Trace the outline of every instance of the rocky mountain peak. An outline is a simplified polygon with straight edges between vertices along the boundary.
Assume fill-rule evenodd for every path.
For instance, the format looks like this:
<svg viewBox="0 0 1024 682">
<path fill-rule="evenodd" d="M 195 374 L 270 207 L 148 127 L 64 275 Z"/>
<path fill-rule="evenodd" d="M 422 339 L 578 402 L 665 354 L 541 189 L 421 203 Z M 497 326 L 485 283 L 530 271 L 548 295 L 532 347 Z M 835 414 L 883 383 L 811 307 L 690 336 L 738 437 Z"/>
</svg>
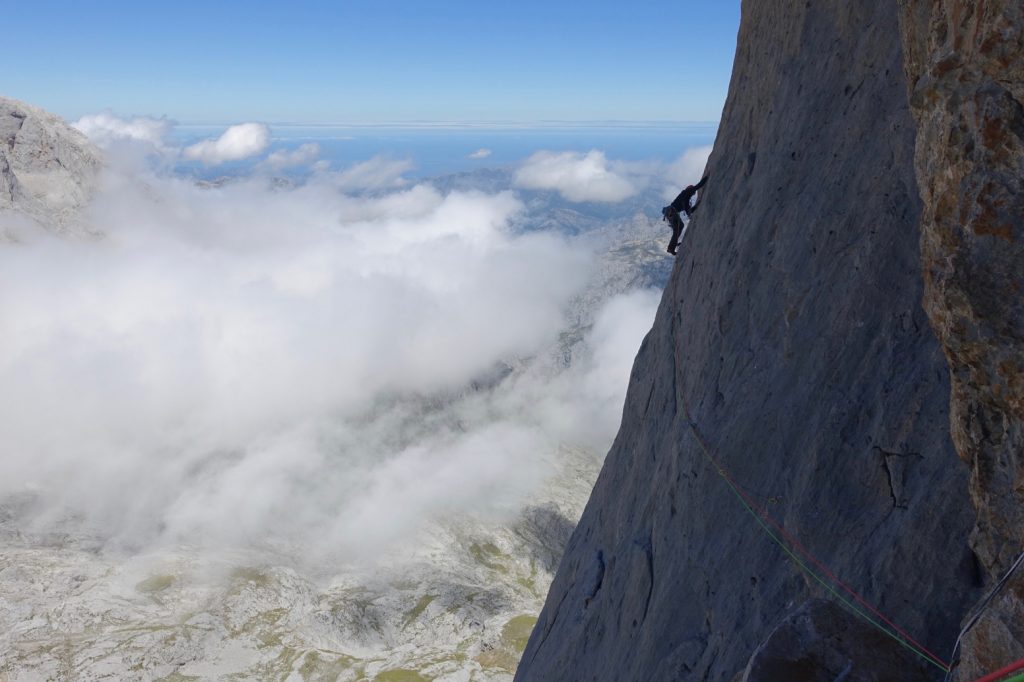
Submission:
<svg viewBox="0 0 1024 682">
<path fill-rule="evenodd" d="M 28 216 L 36 222 L 53 229 L 65 230 L 70 228 L 79 210 L 92 194 L 102 162 L 100 153 L 85 137 L 62 119 L 39 108 L 10 98 L 0 97 L 0 211 L 12 210 Z"/>
</svg>

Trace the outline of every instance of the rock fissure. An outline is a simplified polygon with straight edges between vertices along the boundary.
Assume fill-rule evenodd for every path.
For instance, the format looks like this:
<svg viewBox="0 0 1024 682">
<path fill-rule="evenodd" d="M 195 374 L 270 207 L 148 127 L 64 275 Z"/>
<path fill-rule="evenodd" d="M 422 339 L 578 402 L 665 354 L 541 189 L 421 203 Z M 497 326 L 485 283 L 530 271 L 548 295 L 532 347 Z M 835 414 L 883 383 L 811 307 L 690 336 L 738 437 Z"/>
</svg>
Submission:
<svg viewBox="0 0 1024 682">
<path fill-rule="evenodd" d="M 586 608 L 599 592 L 603 583 L 605 569 L 604 556 L 602 551 L 598 551 L 595 558 L 597 566 L 597 571 L 593 581 L 593 585 L 589 590 L 584 602 L 584 608 Z"/>
<path fill-rule="evenodd" d="M 18 133 L 24 124 L 26 116 L 25 114 L 19 111 L 12 111 L 8 114 L 15 122 L 15 128 L 6 130 L 7 136 L 6 140 L 9 151 L 13 151 L 17 138 Z"/>
<path fill-rule="evenodd" d="M 909 468 L 915 460 L 924 459 L 920 453 L 912 452 L 904 453 L 887 450 L 875 446 L 875 450 L 881 457 L 882 465 L 887 478 L 894 509 L 908 509 L 909 500 L 903 495 L 906 488 L 905 479 L 909 472 Z"/>
<path fill-rule="evenodd" d="M 646 542 L 640 546 L 646 560 L 648 586 L 641 616 L 639 620 L 640 625 L 646 621 L 646 620 L 655 586 L 654 564 L 652 540 L 650 535 Z"/>
</svg>

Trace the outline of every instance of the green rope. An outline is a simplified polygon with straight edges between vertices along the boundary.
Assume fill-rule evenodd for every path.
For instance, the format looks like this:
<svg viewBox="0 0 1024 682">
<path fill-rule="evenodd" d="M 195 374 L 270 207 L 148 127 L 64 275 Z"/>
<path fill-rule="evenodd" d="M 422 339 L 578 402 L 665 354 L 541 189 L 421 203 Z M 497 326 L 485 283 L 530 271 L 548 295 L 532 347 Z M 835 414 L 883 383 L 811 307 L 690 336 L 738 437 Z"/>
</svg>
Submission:
<svg viewBox="0 0 1024 682">
<path fill-rule="evenodd" d="M 939 663 L 884 627 L 846 599 L 806 565 L 803 560 L 787 547 L 768 526 L 757 512 L 752 509 L 735 485 L 716 464 L 710 454 L 706 452 L 703 444 L 695 432 L 695 437 L 700 448 L 710 460 L 713 467 L 727 484 L 731 492 L 735 495 L 747 512 L 751 514 L 766 533 L 795 563 L 844 605 L 855 614 L 859 616 L 905 648 L 931 665 L 945 672 L 949 672 L 949 668 Z M 1024 679 L 1024 675 L 1019 679 L 1012 679 L 1005 682 L 1019 682 Z M 694 427 L 691 422 L 687 420 L 692 431 Z"/>
</svg>

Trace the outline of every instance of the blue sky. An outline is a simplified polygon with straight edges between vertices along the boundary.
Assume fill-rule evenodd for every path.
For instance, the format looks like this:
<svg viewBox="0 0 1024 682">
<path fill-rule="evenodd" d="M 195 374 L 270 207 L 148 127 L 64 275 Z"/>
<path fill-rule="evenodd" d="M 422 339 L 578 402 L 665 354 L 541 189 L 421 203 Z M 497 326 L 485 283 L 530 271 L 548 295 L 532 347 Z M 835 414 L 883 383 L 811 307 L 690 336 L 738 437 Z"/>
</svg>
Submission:
<svg viewBox="0 0 1024 682">
<path fill-rule="evenodd" d="M 728 84 L 739 20 L 739 0 L 638 0 L 631 3 L 521 0 L 515 2 L 380 0 L 268 2 L 61 2 L 39 0 L 11 4 L 4 9 L 6 68 L 0 78 L 0 93 L 36 104 L 69 118 L 106 109 L 121 115 L 164 115 L 183 122 L 229 122 L 243 120 L 314 122 L 624 120 L 718 121 Z"/>
</svg>

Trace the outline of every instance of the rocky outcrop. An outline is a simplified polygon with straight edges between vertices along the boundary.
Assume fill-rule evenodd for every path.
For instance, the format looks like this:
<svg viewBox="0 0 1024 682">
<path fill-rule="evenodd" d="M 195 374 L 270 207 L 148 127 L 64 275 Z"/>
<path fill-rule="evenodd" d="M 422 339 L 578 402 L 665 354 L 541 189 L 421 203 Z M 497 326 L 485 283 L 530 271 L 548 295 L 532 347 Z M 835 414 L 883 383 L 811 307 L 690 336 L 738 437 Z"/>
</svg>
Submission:
<svg viewBox="0 0 1024 682">
<path fill-rule="evenodd" d="M 1024 547 L 1024 7 L 1019 0 L 902 0 L 901 23 L 907 55 L 908 84 L 918 128 L 915 164 L 924 206 L 921 224 L 926 309 L 949 362 L 952 382 L 951 433 L 960 457 L 970 466 L 970 495 L 979 515 L 970 541 L 991 582 L 1001 577 Z M 965 636 L 959 679 L 972 679 L 1024 656 L 1024 572 L 1020 570 Z"/>
<path fill-rule="evenodd" d="M 38 108 L 12 99 L 0 97 L 0 211 L 11 210 L 25 214 L 42 225 L 57 229 L 66 229 L 74 220 L 79 210 L 87 201 L 93 192 L 101 162 L 100 154 L 83 135 L 61 119 Z"/>
<path fill-rule="evenodd" d="M 840 680 L 851 682 L 903 682 L 916 664 L 910 651 L 893 646 L 885 635 L 863 621 L 851 616 L 832 601 L 812 600 L 782 622 L 755 652 L 741 678 L 741 682 L 833 682 Z"/>
<path fill-rule="evenodd" d="M 839 661 L 857 661 L 849 679 L 886 679 L 891 661 L 903 661 L 892 638 L 867 638 L 845 610 L 815 607 L 826 594 L 817 582 L 796 568 L 730 491 L 721 469 L 830 570 L 929 650 L 948 657 L 965 610 L 978 599 L 981 573 L 966 541 L 974 521 L 966 475 L 949 437 L 949 370 L 922 306 L 921 205 L 914 169 L 915 125 L 908 106 L 897 5 L 876 0 L 744 1 L 734 73 L 715 148 L 707 166 L 712 178 L 689 230 L 651 331 L 637 355 L 620 431 L 564 558 L 519 668 L 517 680 L 759 680 L 758 660 L 803 660 L 807 680 Z M 943 673 L 916 657 L 899 679 L 934 679 Z M 860 658 L 836 644 L 851 632 L 874 645 Z M 684 406 L 717 460 L 706 458 L 683 414 Z"/>
</svg>

